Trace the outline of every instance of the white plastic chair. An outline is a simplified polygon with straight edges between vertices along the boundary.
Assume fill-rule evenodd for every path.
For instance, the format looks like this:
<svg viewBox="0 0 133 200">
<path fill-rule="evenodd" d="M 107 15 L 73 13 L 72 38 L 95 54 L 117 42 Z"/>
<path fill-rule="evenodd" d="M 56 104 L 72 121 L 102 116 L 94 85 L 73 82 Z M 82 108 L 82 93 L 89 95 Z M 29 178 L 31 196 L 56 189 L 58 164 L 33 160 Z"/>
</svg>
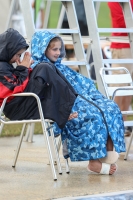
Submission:
<svg viewBox="0 0 133 200">
<path fill-rule="evenodd" d="M 10 120 L 5 118 L 3 114 L 3 112 L 6 102 L 9 97 L 8 97 L 4 99 L 0 109 L 0 115 L 1 131 L 2 129 L 4 124 L 23 124 L 22 130 L 20 136 L 18 143 L 17 149 L 15 155 L 13 162 L 12 168 L 13 167 L 17 166 L 16 165 L 17 160 L 21 146 L 25 130 L 26 126 L 26 124 L 33 124 L 39 122 L 41 123 L 44 136 L 45 141 L 46 143 L 48 155 L 52 172 L 53 178 L 55 180 L 57 180 L 57 178 L 55 170 L 53 155 L 56 160 L 58 168 L 59 174 L 62 174 L 62 170 L 61 168 L 60 161 L 57 148 L 56 142 L 54 138 L 52 127 L 50 127 L 50 122 L 52 122 L 48 119 L 44 119 L 44 117 L 40 100 L 38 96 L 36 94 L 32 93 L 18 93 L 11 96 L 32 96 L 36 99 L 40 116 L 40 119 L 18 120 Z M 50 146 L 50 144 L 49 139 L 52 138 L 51 141 L 52 141 Z M 48 130 L 47 128 L 49 128 L 49 132 Z M 51 150 L 53 147 L 53 151 Z M 53 154 L 54 152 L 54 156 Z"/>
<path fill-rule="evenodd" d="M 126 67 L 122 67 L 114 68 L 102 68 L 100 69 L 100 73 L 105 90 L 107 98 L 114 100 L 116 96 L 133 96 L 133 88 L 132 79 L 130 74 Z M 133 129 L 130 138 L 129 144 L 125 155 L 124 160 L 127 160 L 127 158 L 131 145 L 133 138 Z M 129 120 L 123 122 L 125 127 L 128 126 L 133 127 L 133 120 L 127 121 Z M 128 111 L 121 111 L 122 113 L 122 115 L 133 115 L 133 111 L 126 110 Z M 124 74 L 113 74 L 110 72 L 115 71 L 119 71 L 122 70 L 124 71 Z M 118 87 L 114 86 L 113 88 L 113 84 L 128 84 L 128 86 L 120 86 Z M 107 71 L 108 73 L 108 74 L 106 73 Z"/>
</svg>

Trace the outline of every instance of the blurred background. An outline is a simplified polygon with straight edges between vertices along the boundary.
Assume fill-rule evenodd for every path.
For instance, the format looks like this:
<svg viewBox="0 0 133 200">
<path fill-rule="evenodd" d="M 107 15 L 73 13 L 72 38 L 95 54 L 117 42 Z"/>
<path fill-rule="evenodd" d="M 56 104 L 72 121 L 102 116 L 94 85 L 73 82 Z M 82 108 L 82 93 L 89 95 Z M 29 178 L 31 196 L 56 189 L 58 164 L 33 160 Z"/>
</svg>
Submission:
<svg viewBox="0 0 133 200">
<path fill-rule="evenodd" d="M 111 27 L 111 25 L 109 13 L 109 9 L 106 2 L 102 2 L 100 6 L 100 8 L 98 18 L 98 26 L 101 27 L 107 27 L 105 28 Z M 0 0 L 0 32 L 1 34 L 4 30 L 5 31 L 8 15 L 11 2 L 11 0 Z M 52 2 L 50 11 L 50 15 L 48 23 L 48 27 L 50 28 L 54 28 L 58 26 L 57 25 L 60 13 L 61 7 L 61 2 L 57 1 L 58 2 Z M 45 0 L 36 0 L 35 3 L 35 12 L 34 10 L 36 20 L 37 19 L 37 15 L 39 15 L 39 9 L 40 11 L 39 5 L 41 8 L 41 1 L 45 2 L 44 3 L 44 8 L 43 7 L 40 9 L 44 9 L 44 16 L 45 18 L 45 10 L 47 1 Z M 16 4 L 16 7 L 15 11 L 18 15 L 20 14 L 19 9 L 19 8 Z M 34 6 L 33 3 L 34 3 L 33 0 L 29 0 L 31 1 L 32 10 Z M 19 10 L 16 10 L 17 9 Z"/>
<path fill-rule="evenodd" d="M 47 1 L 45 0 L 29 0 L 31 5 L 31 8 L 33 12 L 34 23 L 35 23 L 36 28 L 43 28 L 43 25 L 45 17 Z M 21 11 L 18 1 L 16 0 L 17 4 L 16 2 L 14 10 L 12 17 L 12 22 L 11 27 L 18 30 L 21 34 L 25 36 L 25 30 L 23 18 L 23 14 Z M 111 22 L 110 18 L 109 9 L 106 2 L 101 2 L 97 21 L 99 29 L 100 28 L 102 28 L 107 27 L 105 28 L 111 27 Z M 61 10 L 62 3 L 58 1 L 55 1 L 51 3 L 50 14 L 49 12 L 48 28 L 56 28 L 57 26 Z M 9 12 L 11 3 L 11 0 L 0 0 L 0 34 L 6 30 L 8 17 Z M 4 128 L 0 137 L 7 136 L 14 136 L 18 135 L 20 131 L 21 125 L 11 125 L 11 128 L 9 128 L 9 124 L 7 129 L 5 124 Z M 40 124 L 37 124 L 35 128 L 35 134 L 39 134 L 42 133 L 42 129 Z M 108 44 L 101 43 L 101 48 L 106 48 Z M 74 2 L 79 2 L 84 0 L 74 0 Z M 82 19 L 85 24 L 85 20 L 83 17 Z M 105 35 L 103 36 L 108 36 L 108 33 Z M 78 14 L 79 14 L 78 10 L 76 10 Z M 87 29 L 87 25 L 86 24 L 86 30 Z M 78 9 L 78 7 L 75 8 Z M 88 33 L 88 30 L 86 32 Z"/>
</svg>

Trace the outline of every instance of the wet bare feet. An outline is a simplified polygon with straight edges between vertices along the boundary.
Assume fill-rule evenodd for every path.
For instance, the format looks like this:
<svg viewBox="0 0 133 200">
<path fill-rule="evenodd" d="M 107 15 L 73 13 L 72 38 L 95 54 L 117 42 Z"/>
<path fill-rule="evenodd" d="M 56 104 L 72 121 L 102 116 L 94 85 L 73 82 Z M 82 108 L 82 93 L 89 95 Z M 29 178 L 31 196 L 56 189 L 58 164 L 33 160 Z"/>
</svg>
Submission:
<svg viewBox="0 0 133 200">
<path fill-rule="evenodd" d="M 69 120 L 74 119 L 72 118 L 77 118 L 78 117 L 78 113 L 76 112 L 72 113 L 71 113 L 68 119 Z"/>
<path fill-rule="evenodd" d="M 98 160 L 92 160 L 90 161 L 89 162 L 88 169 L 94 172 L 99 173 L 100 173 L 102 167 L 102 163 Z M 111 175 L 115 173 L 116 169 L 116 165 L 115 164 L 111 164 L 110 167 L 109 175 Z"/>
</svg>

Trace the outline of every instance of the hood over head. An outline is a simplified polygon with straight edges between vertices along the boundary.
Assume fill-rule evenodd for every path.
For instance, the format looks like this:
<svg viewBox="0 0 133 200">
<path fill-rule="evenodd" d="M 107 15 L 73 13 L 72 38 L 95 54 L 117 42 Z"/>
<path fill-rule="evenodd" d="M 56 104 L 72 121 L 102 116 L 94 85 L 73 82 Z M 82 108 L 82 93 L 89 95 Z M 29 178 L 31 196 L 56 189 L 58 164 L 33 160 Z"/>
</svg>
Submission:
<svg viewBox="0 0 133 200">
<path fill-rule="evenodd" d="M 0 35 L 0 61 L 2 61 L 9 62 L 16 53 L 20 50 L 25 48 L 26 49 L 30 46 L 27 44 L 25 39 L 24 38 L 18 31 L 11 28 L 8 28 L 10 29 L 6 29 L 8 30 L 1 34 Z"/>
<path fill-rule="evenodd" d="M 61 52 L 59 57 L 58 60 L 60 60 L 65 57 L 66 53 L 65 55 L 65 49 L 62 39 L 57 35 L 48 31 L 37 31 L 39 32 L 35 32 L 32 38 L 31 45 L 31 51 L 32 57 L 34 61 L 34 62 L 31 67 L 33 68 L 38 64 L 42 62 L 44 62 L 49 61 L 45 54 L 47 48 L 51 40 L 56 37 L 60 39 L 62 45 L 61 46 Z"/>
</svg>

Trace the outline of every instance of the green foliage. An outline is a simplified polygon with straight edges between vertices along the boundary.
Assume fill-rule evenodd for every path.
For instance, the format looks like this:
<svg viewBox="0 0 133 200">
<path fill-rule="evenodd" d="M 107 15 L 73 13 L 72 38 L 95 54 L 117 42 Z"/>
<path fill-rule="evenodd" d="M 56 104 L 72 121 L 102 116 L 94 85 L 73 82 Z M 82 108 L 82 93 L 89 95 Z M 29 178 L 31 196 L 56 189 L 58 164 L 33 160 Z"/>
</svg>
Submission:
<svg viewBox="0 0 133 200">
<path fill-rule="evenodd" d="M 35 21 L 36 19 L 36 18 L 40 9 L 41 0 L 36 0 L 35 3 Z"/>
<path fill-rule="evenodd" d="M 98 18 L 98 27 L 101 28 L 107 28 L 111 27 L 111 21 L 109 8 L 107 4 L 107 2 L 103 2 L 100 4 L 100 8 Z"/>
<path fill-rule="evenodd" d="M 57 26 L 58 21 L 60 13 L 61 7 L 61 2 L 57 1 L 59 2 L 54 1 L 56 2 L 52 2 L 51 6 L 50 15 L 48 26 L 50 28 L 56 28 Z"/>
<path fill-rule="evenodd" d="M 2 134 L 0 136 L 1 137 L 16 136 L 20 135 L 22 127 L 22 125 L 20 124 L 13 124 L 15 125 L 11 124 L 13 125 L 5 125 L 3 129 Z M 42 134 L 42 128 L 40 123 L 36 123 L 35 125 L 35 129 L 34 134 Z"/>
<path fill-rule="evenodd" d="M 107 2 L 103 2 L 100 4 L 100 8 L 97 22 L 98 23 L 98 27 L 101 28 L 107 27 L 105 28 L 111 27 L 111 25 L 110 14 L 109 9 L 107 5 Z M 51 28 L 56 28 L 57 26 L 58 21 L 60 13 L 61 7 L 61 2 L 55 2 L 57 1 L 53 2 L 52 2 L 51 6 L 50 15 L 49 23 L 48 27 Z"/>
<path fill-rule="evenodd" d="M 107 4 L 107 2 L 103 2 L 100 4 L 100 8 L 97 22 L 98 23 L 98 27 L 101 28 L 110 28 L 111 27 L 111 23 L 110 12 L 109 8 Z M 106 36 L 111 34 L 109 33 L 102 33 L 99 35 L 103 35 Z"/>
</svg>

